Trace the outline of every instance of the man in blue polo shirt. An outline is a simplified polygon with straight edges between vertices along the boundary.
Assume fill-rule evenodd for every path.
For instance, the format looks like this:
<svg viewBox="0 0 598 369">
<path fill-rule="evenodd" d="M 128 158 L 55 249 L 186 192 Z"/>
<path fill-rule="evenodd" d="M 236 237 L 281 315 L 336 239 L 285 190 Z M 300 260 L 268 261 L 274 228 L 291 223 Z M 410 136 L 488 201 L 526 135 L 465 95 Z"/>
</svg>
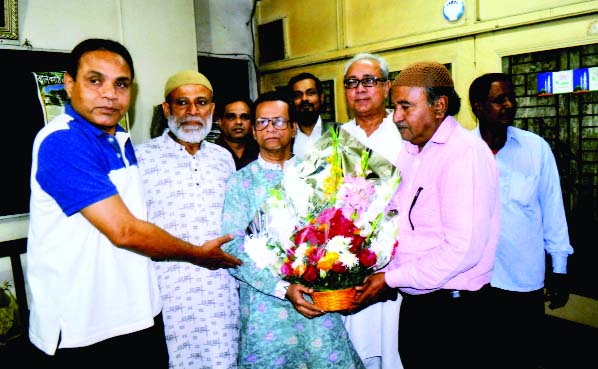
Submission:
<svg viewBox="0 0 598 369">
<path fill-rule="evenodd" d="M 131 56 L 124 46 L 114 41 L 101 39 L 88 39 L 77 45 L 71 53 L 71 64 L 65 76 L 65 87 L 70 99 L 64 113 L 53 120 L 38 133 L 33 146 L 31 178 L 30 226 L 28 235 L 27 278 L 31 293 L 30 340 L 41 351 L 39 368 L 77 368 L 92 363 L 100 367 L 167 367 L 168 363 L 161 317 L 162 303 L 150 258 L 189 261 L 211 269 L 235 267 L 241 262 L 220 249 L 221 244 L 231 240 L 228 235 L 208 241 L 199 247 L 176 237 L 146 221 L 146 209 L 137 161 L 129 135 L 118 123 L 129 107 L 134 70 Z"/>
</svg>

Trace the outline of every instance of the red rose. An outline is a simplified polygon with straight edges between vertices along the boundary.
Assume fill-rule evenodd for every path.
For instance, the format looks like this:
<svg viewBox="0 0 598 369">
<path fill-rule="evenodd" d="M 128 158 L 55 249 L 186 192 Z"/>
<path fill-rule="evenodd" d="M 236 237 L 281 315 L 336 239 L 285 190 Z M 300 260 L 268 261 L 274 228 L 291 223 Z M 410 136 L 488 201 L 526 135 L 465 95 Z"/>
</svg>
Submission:
<svg viewBox="0 0 598 369">
<path fill-rule="evenodd" d="M 324 239 L 323 232 L 318 231 L 314 225 L 309 225 L 296 232 L 293 238 L 294 245 L 299 245 L 306 242 L 312 245 L 318 245 L 323 243 Z"/>
<path fill-rule="evenodd" d="M 368 249 L 362 249 L 359 255 L 359 259 L 361 264 L 366 267 L 370 267 L 374 265 L 376 262 L 377 257 L 376 257 L 375 253 L 374 253 Z"/>
<path fill-rule="evenodd" d="M 345 273 L 347 272 L 347 268 L 342 263 L 338 262 L 337 262 L 333 264 L 331 269 L 333 272 L 340 273 Z"/>
<path fill-rule="evenodd" d="M 335 209 L 333 216 L 329 220 L 329 226 L 328 238 L 330 239 L 336 236 L 352 237 L 355 233 L 357 229 L 353 222 L 343 216 L 341 209 Z"/>
<path fill-rule="evenodd" d="M 309 284 L 313 283 L 317 278 L 318 276 L 318 272 L 316 267 L 312 265 L 308 265 L 302 277 L 305 281 Z"/>
<path fill-rule="evenodd" d="M 356 246 L 360 246 L 365 242 L 365 238 L 357 234 L 355 234 L 351 236 L 351 244 Z M 350 250 L 353 252 L 355 252 L 355 250 Z"/>
</svg>

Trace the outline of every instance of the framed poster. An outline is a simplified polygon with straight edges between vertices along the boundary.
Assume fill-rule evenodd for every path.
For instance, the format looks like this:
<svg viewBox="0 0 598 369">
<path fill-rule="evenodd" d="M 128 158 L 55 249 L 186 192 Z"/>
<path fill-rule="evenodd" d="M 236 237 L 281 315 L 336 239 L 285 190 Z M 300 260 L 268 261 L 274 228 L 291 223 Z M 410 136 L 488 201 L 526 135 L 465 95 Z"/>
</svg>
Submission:
<svg viewBox="0 0 598 369">
<path fill-rule="evenodd" d="M 18 0 L 2 0 L 2 5 L 0 8 L 0 39 L 18 40 Z"/>
<path fill-rule="evenodd" d="M 44 120 L 44 124 L 46 124 L 55 117 L 59 115 L 63 112 L 65 104 L 68 98 L 63 81 L 64 72 L 60 71 L 53 71 L 51 72 L 33 72 L 34 77 L 36 82 L 39 101 L 43 111 Z"/>
</svg>

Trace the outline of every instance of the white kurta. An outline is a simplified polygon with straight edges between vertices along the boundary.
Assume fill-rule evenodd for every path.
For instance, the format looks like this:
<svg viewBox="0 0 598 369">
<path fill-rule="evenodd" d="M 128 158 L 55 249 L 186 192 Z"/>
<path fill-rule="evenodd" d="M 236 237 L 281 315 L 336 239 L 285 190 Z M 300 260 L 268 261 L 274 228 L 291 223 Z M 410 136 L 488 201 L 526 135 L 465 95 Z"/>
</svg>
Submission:
<svg viewBox="0 0 598 369">
<path fill-rule="evenodd" d="M 160 291 L 163 301 L 163 318 L 171 368 L 216 368 L 225 369 L 236 368 L 238 348 L 238 324 L 239 304 L 236 280 L 225 269 L 211 270 L 186 262 L 155 261 Z M 182 147 L 166 134 L 139 145 L 136 150 L 143 179 L 148 209 L 148 220 L 178 237 L 197 245 L 221 235 L 221 215 L 223 206 L 226 180 L 236 169 L 230 152 L 221 147 L 203 140 L 199 151 L 192 156 Z"/>
<path fill-rule="evenodd" d="M 343 317 L 345 326 L 357 351 L 368 369 L 403 369 L 398 352 L 398 327 L 400 304 L 402 299 L 399 293 L 396 301 L 387 301 L 375 304 L 357 313 Z M 346 130 L 366 146 L 379 153 L 395 165 L 404 145 L 401 136 L 392 119 L 392 112 L 389 112 L 379 127 L 368 137 L 363 129 L 358 126 L 354 119 L 340 126 Z"/>
</svg>

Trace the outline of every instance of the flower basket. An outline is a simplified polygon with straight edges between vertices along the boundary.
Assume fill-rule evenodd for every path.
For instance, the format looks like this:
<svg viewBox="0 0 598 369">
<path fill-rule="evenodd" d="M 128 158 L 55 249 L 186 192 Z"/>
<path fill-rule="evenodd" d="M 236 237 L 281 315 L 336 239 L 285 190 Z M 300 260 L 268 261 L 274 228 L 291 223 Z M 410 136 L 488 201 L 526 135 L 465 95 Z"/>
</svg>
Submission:
<svg viewBox="0 0 598 369">
<path fill-rule="evenodd" d="M 401 179 L 398 169 L 378 154 L 369 150 L 342 128 L 338 135 L 332 130 L 316 142 L 309 153 L 296 166 L 285 166 L 281 183 L 269 190 L 270 194 L 255 214 L 246 231 L 244 248 L 258 269 L 268 268 L 276 277 L 294 284 L 300 284 L 314 289 L 312 296 L 315 304 L 327 311 L 340 311 L 350 309 L 355 293 L 354 286 L 362 284 L 365 278 L 385 266 L 392 258 L 398 242 L 397 237 L 398 232 L 396 206 L 391 200 Z"/>
<path fill-rule="evenodd" d="M 311 294 L 314 304 L 326 311 L 330 312 L 333 311 L 340 311 L 349 309 L 352 305 L 352 301 L 355 295 L 356 290 L 353 287 L 345 289 L 324 291 L 315 291 Z"/>
</svg>

